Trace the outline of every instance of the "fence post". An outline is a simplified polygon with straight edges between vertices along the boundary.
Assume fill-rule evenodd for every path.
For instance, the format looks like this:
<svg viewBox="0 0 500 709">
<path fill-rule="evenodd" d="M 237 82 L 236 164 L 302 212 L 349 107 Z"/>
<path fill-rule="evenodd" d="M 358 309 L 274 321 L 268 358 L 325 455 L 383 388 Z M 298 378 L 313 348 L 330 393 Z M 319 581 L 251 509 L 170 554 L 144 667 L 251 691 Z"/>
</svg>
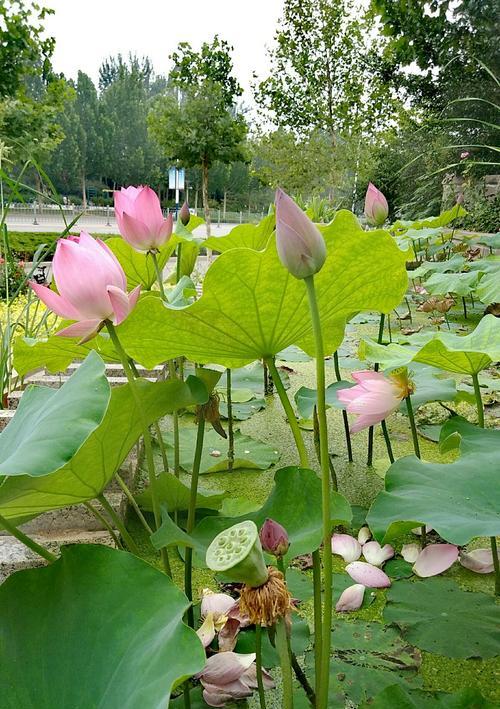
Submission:
<svg viewBox="0 0 500 709">
<path fill-rule="evenodd" d="M 38 225 L 36 209 L 36 199 L 33 203 L 33 225 Z"/>
<path fill-rule="evenodd" d="M 242 212 L 240 209 L 240 215 L 239 222 L 241 225 L 242 221 Z"/>
<path fill-rule="evenodd" d="M 218 212 L 218 227 L 220 227 L 221 219 L 221 211 L 219 207 Z"/>
<path fill-rule="evenodd" d="M 106 226 L 109 227 L 111 226 L 109 216 L 110 208 L 109 210 L 109 205 L 106 205 L 106 220 L 107 218 Z"/>
</svg>

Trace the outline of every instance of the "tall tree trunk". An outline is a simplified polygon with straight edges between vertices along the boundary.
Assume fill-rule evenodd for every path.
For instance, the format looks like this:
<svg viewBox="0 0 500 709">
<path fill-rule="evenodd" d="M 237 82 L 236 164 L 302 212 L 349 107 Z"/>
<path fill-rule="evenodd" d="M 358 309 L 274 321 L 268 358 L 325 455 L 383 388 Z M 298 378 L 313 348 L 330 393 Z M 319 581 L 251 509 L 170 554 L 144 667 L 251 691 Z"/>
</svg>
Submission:
<svg viewBox="0 0 500 709">
<path fill-rule="evenodd" d="M 209 209 L 208 183 L 208 178 L 209 168 L 207 160 L 204 158 L 202 162 L 202 197 L 206 227 L 206 234 L 209 238 L 211 234 L 210 207 Z"/>
<path fill-rule="evenodd" d="M 224 223 L 226 221 L 227 201 L 227 190 L 224 190 L 223 203 L 223 219 Z"/>
<path fill-rule="evenodd" d="M 198 206 L 198 196 L 199 190 L 198 186 L 196 186 L 195 191 L 195 200 L 194 205 L 195 213 L 197 216 Z"/>
<path fill-rule="evenodd" d="M 85 173 L 82 173 L 81 179 L 82 195 L 82 206 L 84 210 L 87 208 L 87 204 L 86 185 L 86 180 Z"/>
</svg>

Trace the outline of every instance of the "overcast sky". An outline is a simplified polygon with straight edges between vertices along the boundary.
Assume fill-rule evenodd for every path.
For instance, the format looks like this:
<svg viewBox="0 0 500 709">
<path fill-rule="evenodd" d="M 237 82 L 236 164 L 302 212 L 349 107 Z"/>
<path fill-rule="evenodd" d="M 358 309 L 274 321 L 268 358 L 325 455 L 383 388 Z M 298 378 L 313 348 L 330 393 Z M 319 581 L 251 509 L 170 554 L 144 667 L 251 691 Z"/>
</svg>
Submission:
<svg viewBox="0 0 500 709">
<path fill-rule="evenodd" d="M 169 68 L 168 56 L 181 41 L 188 41 L 196 48 L 217 33 L 235 47 L 233 55 L 235 72 L 245 91 L 244 99 L 247 104 L 251 101 L 250 84 L 254 70 L 264 78 L 269 68 L 266 49 L 272 41 L 284 0 L 47 0 L 43 4 L 55 10 L 55 14 L 46 20 L 46 30 L 57 40 L 53 61 L 54 69 L 73 79 L 80 68 L 97 81 L 99 66 L 104 58 L 119 53 L 126 55 L 130 51 L 151 57 L 156 73 L 167 73 Z"/>
</svg>

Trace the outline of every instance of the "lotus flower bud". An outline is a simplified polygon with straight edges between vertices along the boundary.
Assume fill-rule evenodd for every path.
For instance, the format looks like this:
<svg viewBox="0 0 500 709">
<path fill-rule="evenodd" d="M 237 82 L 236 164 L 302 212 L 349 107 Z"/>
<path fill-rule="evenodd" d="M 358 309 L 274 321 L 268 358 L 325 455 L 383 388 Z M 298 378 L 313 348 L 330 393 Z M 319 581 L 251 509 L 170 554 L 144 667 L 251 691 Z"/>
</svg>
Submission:
<svg viewBox="0 0 500 709">
<path fill-rule="evenodd" d="M 325 241 L 319 230 L 294 201 L 283 191 L 283 190 L 277 189 L 275 198 L 276 210 L 276 244 L 279 257 L 281 262 L 290 273 L 298 279 L 302 279 L 312 276 L 321 269 L 325 261 L 327 253 Z"/>
<path fill-rule="evenodd" d="M 480 548 L 467 553 L 461 552 L 459 560 L 461 565 L 470 570 L 476 573 L 486 574 L 494 571 L 493 555 L 491 549 L 484 548 Z"/>
<path fill-rule="evenodd" d="M 387 544 L 383 547 L 376 541 L 367 542 L 363 547 L 363 555 L 366 561 L 375 566 L 381 566 L 386 561 L 394 556 L 394 550 L 391 545 Z"/>
<path fill-rule="evenodd" d="M 370 182 L 366 193 L 364 211 L 367 221 L 374 226 L 381 226 L 387 218 L 389 211 L 388 203 L 383 193 L 379 190 Z"/>
<path fill-rule="evenodd" d="M 131 187 L 114 192 L 115 213 L 119 229 L 122 236 L 134 249 L 147 252 L 157 250 L 166 243 L 172 234 L 173 222 L 171 213 L 165 220 L 163 215 L 159 199 L 156 193 L 149 187 Z"/>
<path fill-rule="evenodd" d="M 346 571 L 352 579 L 358 583 L 371 588 L 385 588 L 391 586 L 391 582 L 388 576 L 380 569 L 368 563 L 357 561 L 346 566 Z"/>
<path fill-rule="evenodd" d="M 340 556 L 347 562 L 357 561 L 361 555 L 362 549 L 360 544 L 357 539 L 347 534 L 333 534 L 331 544 L 332 553 Z"/>
<path fill-rule="evenodd" d="M 370 527 L 364 526 L 359 531 L 357 537 L 358 541 L 362 547 L 371 537 L 371 532 L 369 528 Z"/>
<path fill-rule="evenodd" d="M 215 623 L 219 620 L 220 616 L 226 616 L 231 608 L 235 605 L 236 601 L 230 595 L 223 593 L 216 593 L 208 589 L 203 589 L 200 612 L 202 618 L 204 618 L 210 613 L 212 613 Z"/>
<path fill-rule="evenodd" d="M 365 586 L 362 584 L 354 584 L 343 591 L 335 607 L 336 612 L 345 612 L 357 610 L 361 607 L 364 598 Z"/>
<path fill-rule="evenodd" d="M 250 587 L 259 587 L 267 581 L 269 575 L 265 563 L 257 527 L 253 521 L 248 520 L 234 525 L 218 534 L 209 546 L 206 553 L 206 564 L 212 570 L 223 574 L 228 581 L 243 583 Z"/>
<path fill-rule="evenodd" d="M 403 559 L 409 563 L 414 563 L 417 559 L 420 553 L 421 549 L 419 545 L 415 543 L 411 543 L 402 545 L 401 554 Z"/>
<path fill-rule="evenodd" d="M 259 533 L 259 537 L 264 551 L 277 557 L 283 557 L 287 552 L 289 548 L 289 542 L 288 535 L 283 526 L 271 519 L 267 518 L 261 528 Z"/>
<path fill-rule="evenodd" d="M 458 548 L 450 544 L 436 544 L 425 547 L 420 553 L 413 567 L 414 573 L 418 576 L 425 578 L 437 575 L 447 570 L 458 558 Z"/>
<path fill-rule="evenodd" d="M 191 215 L 187 201 L 185 201 L 182 206 L 179 212 L 179 219 L 184 226 L 187 226 L 190 220 Z"/>
</svg>

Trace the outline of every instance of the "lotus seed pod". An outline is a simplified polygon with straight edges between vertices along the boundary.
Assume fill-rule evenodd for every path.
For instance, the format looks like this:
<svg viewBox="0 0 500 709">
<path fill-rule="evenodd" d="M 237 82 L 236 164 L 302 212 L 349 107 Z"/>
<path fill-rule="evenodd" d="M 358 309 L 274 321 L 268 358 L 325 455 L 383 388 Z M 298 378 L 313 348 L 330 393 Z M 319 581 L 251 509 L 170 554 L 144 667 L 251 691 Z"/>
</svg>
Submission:
<svg viewBox="0 0 500 709">
<path fill-rule="evenodd" d="M 257 527 L 254 522 L 248 520 L 237 524 L 223 531 L 216 536 L 208 548 L 206 554 L 206 563 L 211 570 L 223 574 L 225 579 L 233 582 L 244 583 L 248 586 L 259 587 L 268 580 L 268 572 L 263 555 Z"/>
</svg>

